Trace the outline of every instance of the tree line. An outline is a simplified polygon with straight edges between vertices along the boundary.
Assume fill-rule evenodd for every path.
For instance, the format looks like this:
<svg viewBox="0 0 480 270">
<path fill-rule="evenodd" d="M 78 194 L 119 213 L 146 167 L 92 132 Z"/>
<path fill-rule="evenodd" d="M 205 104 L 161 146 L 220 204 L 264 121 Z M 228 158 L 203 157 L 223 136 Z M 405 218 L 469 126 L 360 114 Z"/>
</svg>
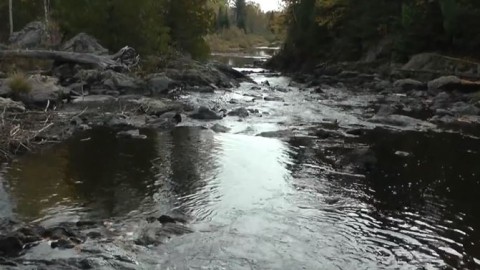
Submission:
<svg viewBox="0 0 480 270">
<path fill-rule="evenodd" d="M 214 13 L 208 5 L 212 0 L 138 0 L 134 1 L 128 0 L 23 0 L 0 0 L 0 41 L 8 40 L 11 28 L 15 31 L 19 30 L 29 22 L 49 18 L 47 21 L 49 29 L 58 29 L 63 39 L 67 39 L 81 32 L 85 32 L 96 37 L 105 46 L 111 50 L 117 50 L 126 45 L 134 47 L 143 53 L 149 53 L 160 54 L 174 48 L 190 54 L 194 57 L 201 57 L 208 54 L 208 47 L 203 38 L 213 26 Z M 7 14 L 12 14 L 12 22 Z"/>
<path fill-rule="evenodd" d="M 448 54 L 475 57 L 480 57 L 479 49 L 480 43 L 480 1 L 476 0 L 370 0 L 366 1 L 350 0 L 284 0 L 287 6 L 286 13 L 288 32 L 285 44 L 282 52 L 277 59 L 279 64 L 284 63 L 292 66 L 291 60 L 296 59 L 297 66 L 308 62 L 313 63 L 319 60 L 360 60 L 368 58 L 368 53 L 376 53 L 374 58 L 388 59 L 394 61 L 401 61 L 413 54 L 426 51 L 437 51 Z"/>
</svg>

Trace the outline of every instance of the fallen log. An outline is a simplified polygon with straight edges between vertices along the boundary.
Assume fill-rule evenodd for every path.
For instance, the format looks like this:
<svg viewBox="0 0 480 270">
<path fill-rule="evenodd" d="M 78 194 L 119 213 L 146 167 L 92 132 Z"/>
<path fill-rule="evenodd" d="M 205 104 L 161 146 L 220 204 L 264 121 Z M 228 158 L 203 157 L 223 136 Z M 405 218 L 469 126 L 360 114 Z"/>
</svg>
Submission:
<svg viewBox="0 0 480 270">
<path fill-rule="evenodd" d="M 29 58 L 45 60 L 51 60 L 63 63 L 75 63 L 93 66 L 100 69 L 111 69 L 119 71 L 125 71 L 138 64 L 138 56 L 134 50 L 129 47 L 123 48 L 117 53 L 112 56 L 104 55 L 99 55 L 88 53 L 80 53 L 60 51 L 44 50 L 0 50 L 0 59 L 11 58 Z"/>
</svg>

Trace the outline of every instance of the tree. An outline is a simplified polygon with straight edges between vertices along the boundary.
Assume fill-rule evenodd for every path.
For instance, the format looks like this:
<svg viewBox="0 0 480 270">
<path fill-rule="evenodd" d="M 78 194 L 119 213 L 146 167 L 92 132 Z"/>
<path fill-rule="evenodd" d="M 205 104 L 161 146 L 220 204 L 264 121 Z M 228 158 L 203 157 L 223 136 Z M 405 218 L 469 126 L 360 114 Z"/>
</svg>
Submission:
<svg viewBox="0 0 480 270">
<path fill-rule="evenodd" d="M 236 24 L 238 28 L 243 30 L 246 31 L 247 9 L 246 1 L 244 0 L 236 0 L 235 3 L 235 10 Z"/>
<path fill-rule="evenodd" d="M 12 0 L 9 0 L 9 21 L 10 31 L 10 35 L 14 34 L 13 33 L 13 9 Z"/>
</svg>

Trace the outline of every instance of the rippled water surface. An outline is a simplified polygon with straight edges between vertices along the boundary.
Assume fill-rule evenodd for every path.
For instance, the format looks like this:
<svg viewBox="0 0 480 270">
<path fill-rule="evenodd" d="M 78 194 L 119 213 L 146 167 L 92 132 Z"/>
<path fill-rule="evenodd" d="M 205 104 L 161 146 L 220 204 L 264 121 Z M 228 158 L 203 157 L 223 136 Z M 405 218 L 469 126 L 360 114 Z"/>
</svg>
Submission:
<svg viewBox="0 0 480 270">
<path fill-rule="evenodd" d="M 233 129 L 228 133 L 216 133 L 191 121 L 171 131 L 142 130 L 149 139 L 139 140 L 116 138 L 114 130 L 96 129 L 79 134 L 67 142 L 21 158 L 3 168 L 4 188 L 0 190 L 0 207 L 2 215 L 14 215 L 24 220 L 53 221 L 86 219 L 131 218 L 133 213 L 138 216 L 175 211 L 189 216 L 192 233 L 172 238 L 164 244 L 151 248 L 143 269 L 300 269 L 480 269 L 480 211 L 477 206 L 480 189 L 480 141 L 476 138 L 454 133 L 406 131 L 395 131 L 378 127 L 369 129 L 361 136 L 344 139 L 323 139 L 303 134 L 279 139 L 254 136 L 266 130 L 280 129 L 285 125 L 308 125 L 332 116 L 352 126 L 362 122 L 355 110 L 347 111 L 303 98 L 296 92 L 284 94 L 285 102 L 254 105 L 270 114 L 241 121 L 236 118 L 227 118 L 221 123 Z M 356 161 L 362 157 L 349 154 L 369 146 L 366 166 L 355 167 Z M 249 89 L 244 87 L 228 94 L 238 98 Z M 280 77 L 269 80 L 287 85 L 287 78 Z M 349 102 L 362 108 L 365 99 Z"/>
</svg>

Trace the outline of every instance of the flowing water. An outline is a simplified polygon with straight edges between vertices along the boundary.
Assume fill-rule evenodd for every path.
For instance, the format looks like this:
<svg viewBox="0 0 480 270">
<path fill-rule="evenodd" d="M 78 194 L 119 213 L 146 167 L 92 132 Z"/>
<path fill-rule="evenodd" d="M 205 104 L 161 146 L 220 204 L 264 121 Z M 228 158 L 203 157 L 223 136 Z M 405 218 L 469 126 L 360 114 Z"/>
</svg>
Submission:
<svg viewBox="0 0 480 270">
<path fill-rule="evenodd" d="M 2 172 L 3 186 L 0 190 L 0 213 L 4 216 L 14 216 L 24 220 L 51 223 L 70 220 L 115 218 L 127 224 L 135 224 L 138 219 L 152 214 L 178 212 L 188 217 L 191 233 L 172 237 L 159 246 L 152 246 L 136 255 L 139 269 L 480 269 L 480 211 L 476 205 L 480 188 L 480 140 L 472 136 L 434 131 L 394 130 L 368 123 L 362 116 L 373 99 L 370 94 L 353 95 L 346 89 L 332 89 L 322 96 L 303 91 L 290 82 L 289 78 L 261 72 L 251 74 L 258 83 L 267 80 L 273 87 L 288 87 L 288 91 L 262 92 L 247 83 L 232 91 L 213 94 L 193 94 L 182 98 L 200 104 L 239 106 L 259 110 L 247 118 L 229 117 L 217 122 L 231 129 L 226 133 L 216 133 L 206 128 L 214 123 L 189 120 L 170 131 L 143 130 L 147 140 L 138 140 L 117 138 L 114 131 L 104 128 L 83 132 L 66 142 L 44 150 L 40 153 L 27 155 L 5 166 Z M 308 131 L 313 128 L 331 123 L 339 120 L 341 129 L 362 127 L 367 131 L 359 137 L 321 138 Z M 347 153 L 368 147 L 373 165 L 357 170 Z M 292 134 L 276 138 L 260 137 L 258 133 L 292 129 Z M 228 62 L 239 63 L 245 60 L 243 56 L 215 56 Z M 259 101 L 258 95 L 281 97 L 278 101 Z"/>
</svg>

